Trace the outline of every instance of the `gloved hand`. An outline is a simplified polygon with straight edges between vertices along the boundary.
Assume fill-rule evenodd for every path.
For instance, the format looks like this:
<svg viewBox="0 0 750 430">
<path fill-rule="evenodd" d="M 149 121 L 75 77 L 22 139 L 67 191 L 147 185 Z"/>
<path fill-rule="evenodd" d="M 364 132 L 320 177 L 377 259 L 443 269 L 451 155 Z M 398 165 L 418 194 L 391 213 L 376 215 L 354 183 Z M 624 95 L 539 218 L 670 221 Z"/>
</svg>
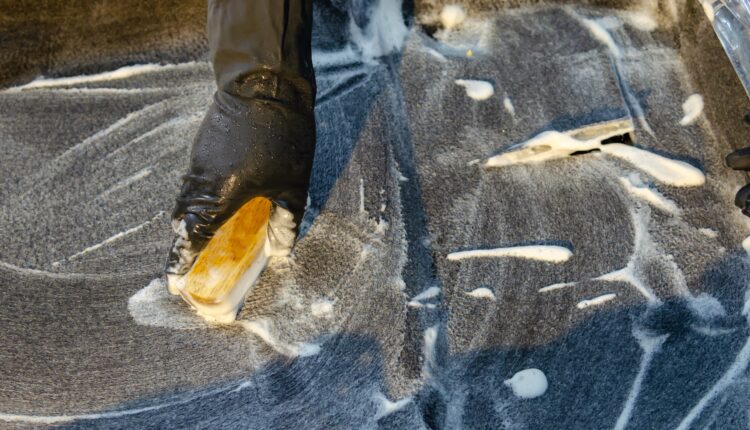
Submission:
<svg viewBox="0 0 750 430">
<path fill-rule="evenodd" d="M 734 151 L 726 157 L 726 162 L 727 166 L 735 170 L 750 171 L 750 147 Z M 750 216 L 750 183 L 740 189 L 735 196 L 735 205 L 740 208 L 745 215 Z"/>
<path fill-rule="evenodd" d="M 183 183 L 172 217 L 173 228 L 178 235 L 170 252 L 166 270 L 170 288 L 174 293 L 174 281 L 189 270 L 196 258 L 222 224 L 247 202 L 257 196 L 267 197 L 275 203 L 269 228 L 269 237 L 278 250 L 290 249 L 304 212 L 315 145 L 314 97 L 315 87 L 311 55 L 312 0 L 213 0 L 209 2 L 208 23 L 209 44 L 218 89 L 193 143 L 190 166 Z"/>
</svg>

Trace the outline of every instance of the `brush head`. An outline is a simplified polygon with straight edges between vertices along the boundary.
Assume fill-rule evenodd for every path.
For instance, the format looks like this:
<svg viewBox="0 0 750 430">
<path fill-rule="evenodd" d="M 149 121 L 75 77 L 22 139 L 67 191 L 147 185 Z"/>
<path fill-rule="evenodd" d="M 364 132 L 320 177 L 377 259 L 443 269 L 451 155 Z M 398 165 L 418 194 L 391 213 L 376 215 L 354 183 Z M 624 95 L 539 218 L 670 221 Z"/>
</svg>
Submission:
<svg viewBox="0 0 750 430">
<path fill-rule="evenodd" d="M 258 197 L 253 199 L 240 208 L 218 231 L 200 254 L 189 272 L 176 283 L 179 294 L 196 309 L 201 316 L 220 322 L 232 322 L 246 295 L 256 282 L 266 265 L 270 254 L 267 233 L 272 204 L 270 200 Z"/>
</svg>

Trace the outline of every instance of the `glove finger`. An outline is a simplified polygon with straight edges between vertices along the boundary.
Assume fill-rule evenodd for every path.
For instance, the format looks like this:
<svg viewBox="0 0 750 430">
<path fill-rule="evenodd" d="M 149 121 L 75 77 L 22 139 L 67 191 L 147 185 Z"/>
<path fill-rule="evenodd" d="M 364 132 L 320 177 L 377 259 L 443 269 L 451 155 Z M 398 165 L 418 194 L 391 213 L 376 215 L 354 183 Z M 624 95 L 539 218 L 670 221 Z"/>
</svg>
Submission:
<svg viewBox="0 0 750 430">
<path fill-rule="evenodd" d="M 175 208 L 172 215 L 172 227 L 177 236 L 169 253 L 166 269 L 171 290 L 173 286 L 169 275 L 176 275 L 171 277 L 181 276 L 188 272 L 199 255 L 211 239 L 220 226 L 235 212 L 239 205 L 233 204 L 232 200 L 216 196 L 211 189 L 207 189 L 203 181 L 194 181 L 192 176 L 186 176 L 182 191 L 177 199 Z"/>
<path fill-rule="evenodd" d="M 750 216 L 750 184 L 747 184 L 738 191 L 735 197 L 735 205 L 740 208 L 745 215 Z"/>
<path fill-rule="evenodd" d="M 737 170 L 750 170 L 750 147 L 747 148 L 739 149 L 727 155 L 725 160 L 728 167 Z"/>
</svg>

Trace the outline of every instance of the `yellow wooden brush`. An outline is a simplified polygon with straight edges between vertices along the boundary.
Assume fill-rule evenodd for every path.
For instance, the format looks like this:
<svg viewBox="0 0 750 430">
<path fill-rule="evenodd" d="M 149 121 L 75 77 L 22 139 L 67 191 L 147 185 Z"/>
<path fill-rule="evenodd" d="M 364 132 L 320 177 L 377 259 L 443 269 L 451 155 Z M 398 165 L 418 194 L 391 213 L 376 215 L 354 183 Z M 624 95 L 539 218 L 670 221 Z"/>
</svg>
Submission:
<svg viewBox="0 0 750 430">
<path fill-rule="evenodd" d="M 272 201 L 259 197 L 253 199 L 240 208 L 216 233 L 198 257 L 194 264 L 181 283 L 180 294 L 189 303 L 203 316 L 221 322 L 232 322 L 247 293 L 254 284 L 266 266 L 269 256 L 267 241 L 267 228 L 271 212 Z"/>
</svg>

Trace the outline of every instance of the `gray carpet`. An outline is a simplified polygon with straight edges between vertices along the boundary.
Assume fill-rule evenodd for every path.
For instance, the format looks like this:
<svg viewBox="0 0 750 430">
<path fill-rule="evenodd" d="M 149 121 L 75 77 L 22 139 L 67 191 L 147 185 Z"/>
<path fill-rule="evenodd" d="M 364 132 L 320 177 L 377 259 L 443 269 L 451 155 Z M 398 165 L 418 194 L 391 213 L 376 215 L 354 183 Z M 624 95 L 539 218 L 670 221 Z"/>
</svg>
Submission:
<svg viewBox="0 0 750 430">
<path fill-rule="evenodd" d="M 316 111 L 319 137 L 306 231 L 292 258 L 274 260 L 248 298 L 235 325 L 210 327 L 166 291 L 159 278 L 172 235 L 168 219 L 193 136 L 214 88 L 209 64 L 202 61 L 126 69 L 121 75 L 37 81 L 0 92 L 0 333 L 0 428 L 347 428 L 440 429 L 747 428 L 750 423 L 748 292 L 750 261 L 742 245 L 750 224 L 730 203 L 746 177 L 723 166 L 723 155 L 747 141 L 750 131 L 740 118 L 749 105 L 698 4 L 677 2 L 675 17 L 657 7 L 655 30 L 620 10 L 595 7 L 531 6 L 489 9 L 467 1 L 468 21 L 450 33 L 436 26 L 434 5 L 408 13 L 409 32 L 402 48 L 384 57 L 363 56 L 380 27 L 367 13 L 359 22 L 363 36 L 349 40 L 349 15 L 334 7 L 319 6 L 316 11 L 315 61 L 319 91 Z M 475 163 L 546 130 L 563 131 L 640 112 L 633 135 L 637 146 L 702 169 L 707 182 L 701 187 L 673 187 L 659 182 L 635 166 L 597 152 L 541 164 L 485 169 Z M 447 259 L 451 252 L 522 245 L 562 246 L 572 250 L 572 258 L 559 263 L 518 258 Z M 518 371 L 534 368 L 545 373 L 549 388 L 536 398 L 518 397 L 506 381 Z M 669 212 L 630 193 L 620 179 L 635 174 L 678 208 Z M 703 94 L 706 109 L 694 124 L 681 127 L 682 103 L 693 93 Z M 493 83 L 494 95 L 483 102 L 471 99 L 455 79 L 477 79 Z M 589 18 L 605 29 L 621 52 L 619 58 L 586 27 Z M 627 267 L 631 278 L 594 279 Z M 560 282 L 572 285 L 538 291 Z"/>
</svg>

